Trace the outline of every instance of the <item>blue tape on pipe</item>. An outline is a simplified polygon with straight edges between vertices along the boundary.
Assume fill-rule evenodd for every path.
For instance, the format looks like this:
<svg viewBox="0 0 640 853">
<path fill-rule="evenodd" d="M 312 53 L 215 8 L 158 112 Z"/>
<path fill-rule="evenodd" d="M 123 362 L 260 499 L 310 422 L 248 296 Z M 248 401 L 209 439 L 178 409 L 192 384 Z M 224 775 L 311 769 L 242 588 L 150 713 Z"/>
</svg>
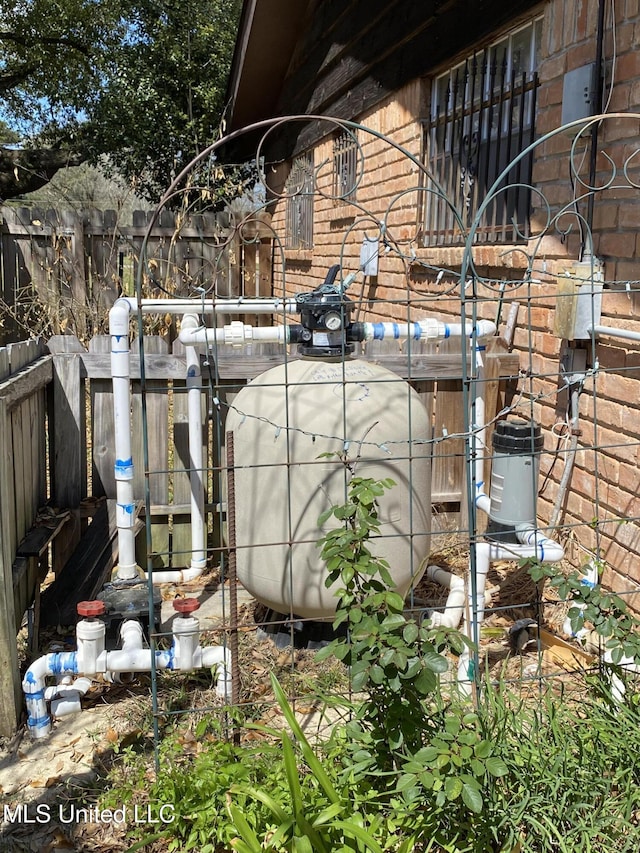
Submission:
<svg viewBox="0 0 640 853">
<path fill-rule="evenodd" d="M 27 724 L 30 728 L 42 728 L 46 726 L 50 725 L 50 719 L 49 715 L 44 717 L 35 718 L 31 717 L 28 717 Z"/>
<path fill-rule="evenodd" d="M 25 698 L 28 700 L 37 700 L 44 699 L 44 690 L 41 689 L 37 691 L 28 693 Z"/>
<path fill-rule="evenodd" d="M 131 458 L 127 460 L 116 460 L 114 467 L 114 476 L 116 480 L 132 480 L 134 476 L 134 470 L 133 461 Z"/>
<path fill-rule="evenodd" d="M 173 670 L 175 667 L 175 644 L 172 644 L 168 651 L 168 658 L 167 669 Z M 158 662 L 160 656 L 165 653 L 160 652 L 156 652 L 156 659 Z"/>
<path fill-rule="evenodd" d="M 78 670 L 76 653 L 72 652 L 67 653 L 55 653 L 50 655 L 49 666 L 51 674 L 55 675 L 65 673 L 77 674 Z"/>
<path fill-rule="evenodd" d="M 421 338 L 422 334 L 422 329 L 419 323 L 418 322 L 414 322 L 414 340 L 418 340 Z"/>
<path fill-rule="evenodd" d="M 393 333 L 394 339 L 399 339 L 400 337 L 400 331 L 399 327 L 397 323 L 393 323 Z"/>
<path fill-rule="evenodd" d="M 374 340 L 384 340 L 384 323 L 373 323 L 374 335 Z"/>
<path fill-rule="evenodd" d="M 448 325 L 449 324 L 445 324 L 444 331 L 444 337 L 445 339 L 449 338 L 450 334 L 450 329 Z"/>
</svg>

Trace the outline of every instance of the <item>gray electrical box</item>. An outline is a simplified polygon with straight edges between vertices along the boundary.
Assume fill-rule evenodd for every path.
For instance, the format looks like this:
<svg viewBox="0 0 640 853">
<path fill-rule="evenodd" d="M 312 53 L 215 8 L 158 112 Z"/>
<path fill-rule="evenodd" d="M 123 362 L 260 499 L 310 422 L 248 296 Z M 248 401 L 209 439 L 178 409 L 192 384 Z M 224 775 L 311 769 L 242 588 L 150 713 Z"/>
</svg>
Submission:
<svg viewBox="0 0 640 853">
<path fill-rule="evenodd" d="M 562 125 L 578 120 L 590 117 L 594 114 L 596 98 L 596 91 L 598 83 L 596 69 L 596 63 L 589 64 L 572 70 L 565 74 L 563 84 L 562 116 L 561 121 Z"/>
</svg>

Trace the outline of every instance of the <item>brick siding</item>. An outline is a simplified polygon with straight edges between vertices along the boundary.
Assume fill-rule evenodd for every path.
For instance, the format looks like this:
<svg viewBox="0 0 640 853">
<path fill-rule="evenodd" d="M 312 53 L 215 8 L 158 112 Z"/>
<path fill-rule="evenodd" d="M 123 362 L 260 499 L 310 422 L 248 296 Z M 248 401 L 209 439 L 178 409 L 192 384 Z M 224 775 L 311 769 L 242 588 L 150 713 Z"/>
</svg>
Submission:
<svg viewBox="0 0 640 853">
<path fill-rule="evenodd" d="M 349 295 L 363 300 L 358 319 L 405 318 L 410 304 L 412 316 L 460 314 L 459 298 L 443 295 L 444 284 L 453 284 L 464 256 L 462 247 L 422 248 L 417 237 L 419 192 L 403 192 L 419 184 L 419 170 L 410 158 L 384 140 L 360 130 L 358 136 L 366 166 L 362 182 L 357 189 L 357 204 L 367 210 L 368 218 L 351 205 L 338 205 L 329 197 L 332 187 L 332 140 L 328 136 L 314 149 L 315 164 L 326 164 L 319 172 L 312 252 L 284 252 L 287 292 L 319 285 L 330 265 L 341 261 L 345 274 L 357 269 L 363 236 L 376 234 L 378 221 L 387 222 L 389 239 L 404 258 L 393 252 L 380 256 L 378 279 L 356 282 Z M 580 402 L 581 433 L 564 511 L 562 536 L 571 546 L 569 553 L 576 563 L 586 562 L 589 550 L 597 549 L 606 563 L 605 582 L 617 591 L 637 591 L 640 578 L 640 415 L 640 346 L 604 337 L 597 343 Z M 559 374 L 560 339 L 553 333 L 557 279 L 575 264 L 580 250 L 579 226 L 569 209 L 559 226 L 572 228 L 564 238 L 556 228 L 520 247 L 477 245 L 472 254 L 479 273 L 511 282 L 504 290 L 503 319 L 513 299 L 522 304 L 515 342 L 528 375 L 520 411 L 535 416 L 545 431 L 545 451 L 541 463 L 541 478 L 549 476 L 538 506 L 543 524 L 551 516 L 565 459 L 566 439 L 557 440 L 551 430 L 565 415 L 566 397 Z M 640 331 L 640 189 L 614 186 L 596 195 L 593 220 L 594 250 L 605 260 L 605 280 L 616 283 L 603 291 L 601 323 Z M 539 137 L 557 128 L 561 122 L 564 74 L 595 59 L 597 0 L 553 0 L 540 8 L 544 15 L 536 128 Z M 421 152 L 421 118 L 427 114 L 428 81 L 416 80 L 359 119 L 363 125 L 387 136 L 419 160 Z M 640 54 L 635 47 L 640 33 L 640 13 L 638 0 L 615 3 L 617 58 L 608 111 L 640 111 Z M 572 135 L 560 132 L 536 148 L 532 181 L 555 212 L 572 200 L 570 174 Z M 638 145 L 639 120 L 622 117 L 605 120 L 600 130 L 599 145 L 621 170 Z M 500 286 L 479 288 L 479 315 L 494 318 Z M 573 152 L 574 173 L 587 181 L 588 154 L 582 143 Z M 532 223 L 535 229 L 546 221 L 546 207 L 534 193 Z M 600 154 L 597 162 L 599 186 L 607 182 L 612 165 Z M 612 51 L 611 21 L 607 18 L 604 52 L 608 70 Z M 532 284 L 522 284 L 528 254 L 535 254 Z M 284 203 L 274 209 L 274 228 L 283 231 Z M 640 185 L 640 155 L 631 161 L 631 178 Z M 448 270 L 438 286 L 432 267 Z M 282 271 L 276 256 L 276 287 L 282 287 Z M 640 594 L 632 597 L 633 606 L 640 609 Z"/>
</svg>

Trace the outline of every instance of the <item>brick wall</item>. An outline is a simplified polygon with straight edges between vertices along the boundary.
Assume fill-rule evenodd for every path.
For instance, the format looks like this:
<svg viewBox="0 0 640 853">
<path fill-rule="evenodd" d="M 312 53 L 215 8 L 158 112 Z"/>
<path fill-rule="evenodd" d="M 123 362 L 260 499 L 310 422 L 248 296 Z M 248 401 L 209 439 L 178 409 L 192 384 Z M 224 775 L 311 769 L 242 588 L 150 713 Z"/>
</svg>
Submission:
<svg viewBox="0 0 640 853">
<path fill-rule="evenodd" d="M 563 131 L 537 146 L 532 181 L 541 193 L 532 200 L 535 237 L 521 247 L 481 245 L 473 249 L 473 262 L 478 273 L 477 309 L 480 316 L 495 318 L 500 298 L 503 320 L 513 300 L 521 305 L 515 340 L 527 378 L 522 379 L 518 413 L 538 419 L 545 434 L 545 452 L 541 461 L 540 519 L 549 521 L 572 440 L 567 428 L 568 396 L 559 375 L 559 359 L 566 344 L 553 332 L 557 301 L 557 278 L 572 270 L 580 254 L 580 222 L 572 202 L 577 198 L 580 216 L 587 217 L 586 191 L 589 175 L 589 142 Z M 357 190 L 357 206 L 336 204 L 330 197 L 332 176 L 332 140 L 328 137 L 315 148 L 315 164 L 326 164 L 319 171 L 312 252 L 284 252 L 284 267 L 276 260 L 276 280 L 281 288 L 284 274 L 288 293 L 321 283 L 329 265 L 340 261 L 345 274 L 357 269 L 363 234 L 375 235 L 382 221 L 394 250 L 380 256 L 378 277 L 363 282 L 360 276 L 349 292 L 353 299 L 362 298 L 359 319 L 405 318 L 409 306 L 412 316 L 460 314 L 459 289 L 449 292 L 459 276 L 464 253 L 461 247 L 424 249 L 418 240 L 419 172 L 409 156 L 376 135 L 358 131 L 365 167 L 363 179 Z M 592 353 L 587 341 L 588 369 L 580 399 L 580 431 L 571 478 L 560 518 L 570 558 L 579 565 L 595 550 L 607 564 L 604 581 L 616 590 L 636 591 L 640 577 L 640 416 L 640 345 L 602 336 Z M 593 250 L 604 259 L 606 283 L 602 301 L 602 324 L 640 331 L 640 191 L 626 179 L 640 185 L 640 155 L 635 158 L 640 120 L 618 115 L 603 122 L 599 131 L 597 175 L 593 212 Z M 596 58 L 597 0 L 553 0 L 540 8 L 544 13 L 537 124 L 538 139 L 560 126 L 564 74 Z M 615 63 L 611 8 L 608 3 L 604 49 L 608 85 L 604 101 L 609 111 L 640 111 L 640 55 L 634 47 L 640 36 L 639 0 L 616 2 Z M 420 158 L 421 130 L 419 119 L 427 114 L 428 81 L 416 80 L 359 120 L 373 131 L 384 134 L 415 157 Z M 276 230 L 283 227 L 284 205 L 277 205 L 273 216 Z M 548 203 L 552 217 L 564 210 L 557 222 L 548 223 Z M 640 610 L 640 595 L 631 596 L 632 605 Z M 522 282 L 528 266 L 532 281 Z M 445 270 L 438 283 L 434 280 L 439 270 Z"/>
</svg>

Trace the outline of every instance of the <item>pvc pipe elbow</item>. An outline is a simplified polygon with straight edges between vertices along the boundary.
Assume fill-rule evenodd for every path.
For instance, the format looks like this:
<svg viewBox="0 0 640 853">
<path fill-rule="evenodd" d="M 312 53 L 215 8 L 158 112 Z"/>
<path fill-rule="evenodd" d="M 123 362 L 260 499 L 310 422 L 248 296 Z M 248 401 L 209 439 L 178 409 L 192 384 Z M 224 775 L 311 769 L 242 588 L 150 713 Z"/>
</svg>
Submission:
<svg viewBox="0 0 640 853">
<path fill-rule="evenodd" d="M 450 590 L 445 606 L 444 612 L 434 611 L 430 617 L 432 625 L 438 627 L 457 628 L 462 620 L 465 598 L 465 584 L 464 579 L 452 574 L 437 566 L 431 564 L 427 569 L 427 576 L 436 583 Z"/>
<path fill-rule="evenodd" d="M 128 343 L 129 331 L 129 322 L 131 307 L 127 299 L 120 298 L 116 300 L 109 312 L 109 334 L 115 337 L 126 337 Z"/>
<path fill-rule="evenodd" d="M 120 637 L 123 650 L 141 649 L 143 646 L 143 630 L 141 624 L 136 620 L 127 620 L 122 623 L 120 630 Z"/>
<path fill-rule="evenodd" d="M 71 690 L 63 695 L 57 696 L 51 700 L 51 712 L 52 716 L 59 719 L 63 717 L 72 715 L 81 712 L 81 694 L 75 690 Z"/>
<path fill-rule="evenodd" d="M 217 675 L 216 692 L 218 696 L 226 699 L 230 698 L 231 692 L 231 654 L 230 649 L 224 646 L 208 646 L 204 648 L 199 647 L 194 656 L 194 665 L 197 667 L 217 667 Z"/>
<path fill-rule="evenodd" d="M 476 496 L 475 501 L 475 505 L 477 509 L 481 511 L 488 516 L 490 512 L 491 502 L 490 498 L 487 494 L 483 492 L 479 492 Z M 482 484 L 478 484 L 481 486 Z"/>
<path fill-rule="evenodd" d="M 436 565 L 429 565 L 426 572 L 429 579 L 440 585 L 450 589 L 464 589 L 464 579 L 449 572 Z"/>
<path fill-rule="evenodd" d="M 181 571 L 182 581 L 185 582 L 195 579 L 201 576 L 206 566 L 206 559 L 200 560 L 193 560 L 192 558 L 190 568 L 186 568 Z"/>
<path fill-rule="evenodd" d="M 516 536 L 521 544 L 529 547 L 534 550 L 534 556 L 541 562 L 557 562 L 563 559 L 565 555 L 563 546 L 547 537 L 536 528 L 528 525 L 516 527 Z"/>
</svg>

